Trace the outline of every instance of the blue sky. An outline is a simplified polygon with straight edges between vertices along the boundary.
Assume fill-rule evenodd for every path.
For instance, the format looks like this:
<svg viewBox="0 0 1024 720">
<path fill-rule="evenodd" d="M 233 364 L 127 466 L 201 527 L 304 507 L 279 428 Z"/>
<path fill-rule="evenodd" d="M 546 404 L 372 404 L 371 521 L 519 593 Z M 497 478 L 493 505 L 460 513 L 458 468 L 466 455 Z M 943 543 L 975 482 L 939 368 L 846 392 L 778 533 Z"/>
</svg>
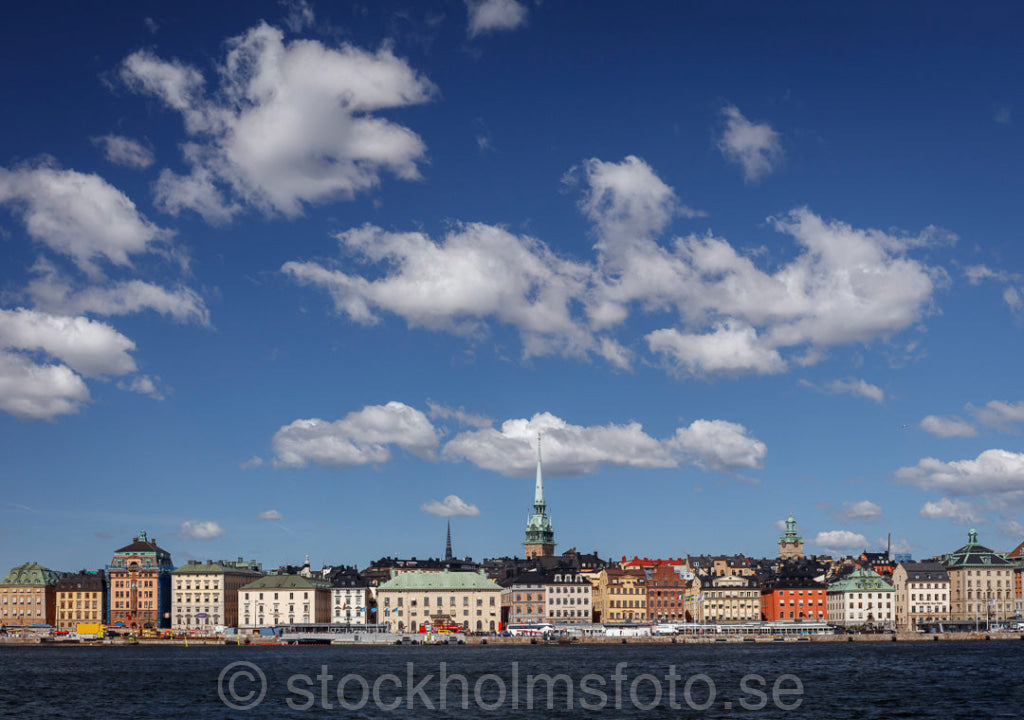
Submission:
<svg viewBox="0 0 1024 720">
<path fill-rule="evenodd" d="M 1024 539 L 1024 397 L 1019 378 L 1024 280 L 1019 224 L 1022 187 L 1020 7 L 978 3 L 967 12 L 930 4 L 757 7 L 746 3 L 451 2 L 179 4 L 16 8 L 1 32 L 0 264 L 0 568 L 33 560 L 58 569 L 99 566 L 143 528 L 181 563 L 193 558 L 255 557 L 267 566 L 296 562 L 365 564 L 385 554 L 423 557 L 443 553 L 445 518 L 451 516 L 456 554 L 477 558 L 521 552 L 539 431 L 543 434 L 547 494 L 559 546 L 618 556 L 733 552 L 772 556 L 782 520 L 792 509 L 810 552 L 877 550 L 891 531 L 895 549 L 924 557 L 963 545 L 969 525 L 990 545 L 1007 551 Z"/>
</svg>

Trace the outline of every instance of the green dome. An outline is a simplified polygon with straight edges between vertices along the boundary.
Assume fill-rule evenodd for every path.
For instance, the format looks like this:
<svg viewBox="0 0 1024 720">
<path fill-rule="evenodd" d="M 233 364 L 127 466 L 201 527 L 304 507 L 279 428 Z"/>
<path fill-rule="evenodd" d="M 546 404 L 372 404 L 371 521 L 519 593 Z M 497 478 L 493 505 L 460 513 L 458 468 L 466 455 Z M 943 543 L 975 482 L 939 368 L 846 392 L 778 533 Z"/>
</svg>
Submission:
<svg viewBox="0 0 1024 720">
<path fill-rule="evenodd" d="M 26 563 L 12 569 L 0 583 L 4 586 L 54 586 L 61 579 L 62 574 L 41 566 L 36 563 Z"/>
</svg>

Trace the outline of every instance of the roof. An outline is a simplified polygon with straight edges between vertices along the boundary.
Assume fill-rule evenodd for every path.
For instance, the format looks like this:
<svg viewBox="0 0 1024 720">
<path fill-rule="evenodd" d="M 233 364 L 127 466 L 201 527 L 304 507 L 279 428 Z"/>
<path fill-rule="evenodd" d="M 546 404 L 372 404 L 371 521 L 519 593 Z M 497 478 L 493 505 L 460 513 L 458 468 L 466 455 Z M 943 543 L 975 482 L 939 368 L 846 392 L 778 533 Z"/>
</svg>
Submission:
<svg viewBox="0 0 1024 720">
<path fill-rule="evenodd" d="M 653 567 L 663 565 L 679 566 L 686 565 L 686 561 L 681 558 L 653 559 L 645 557 L 643 559 L 636 556 L 631 560 L 627 560 L 626 556 L 623 556 L 619 566 L 628 567 Z"/>
<path fill-rule="evenodd" d="M 305 590 L 329 589 L 329 584 L 319 580 L 308 578 L 298 575 L 266 575 L 243 586 L 239 591 L 250 590 L 272 589 Z"/>
<path fill-rule="evenodd" d="M 226 564 L 222 561 L 218 562 L 207 561 L 206 563 L 189 563 L 178 568 L 171 573 L 176 575 L 191 574 L 232 574 L 251 575 L 255 577 L 263 574 L 251 567 L 242 567 L 240 568 L 233 564 Z"/>
<path fill-rule="evenodd" d="M 102 571 L 87 571 L 83 570 L 77 573 L 67 575 L 59 580 L 56 586 L 57 592 L 92 591 L 102 591 L 106 588 L 105 576 Z"/>
<path fill-rule="evenodd" d="M 145 531 L 141 531 L 138 537 L 133 538 L 132 543 L 115 551 L 115 554 L 123 553 L 127 554 L 144 553 L 153 553 L 169 555 L 168 551 L 164 550 L 156 545 L 155 538 L 151 540 L 148 539 Z"/>
<path fill-rule="evenodd" d="M 940 564 L 936 562 L 904 562 L 899 565 L 904 568 L 907 575 L 907 580 L 915 582 L 921 581 L 938 582 L 949 582 L 949 576 L 947 570 Z"/>
<path fill-rule="evenodd" d="M 943 564 L 947 569 L 954 569 L 966 567 L 1008 567 L 1013 564 L 1002 556 L 996 553 L 991 549 L 977 542 L 977 532 L 974 528 L 968 532 L 968 543 L 945 557 Z"/>
<path fill-rule="evenodd" d="M 521 573 L 510 579 L 505 580 L 499 583 L 502 587 L 507 587 L 527 585 L 550 585 L 554 584 L 565 585 L 583 585 L 589 587 L 590 582 L 580 577 L 577 570 L 570 568 L 533 568 Z"/>
<path fill-rule="evenodd" d="M 404 590 L 484 590 L 500 591 L 500 586 L 489 580 L 484 574 L 476 572 L 443 571 L 433 572 L 413 571 L 400 574 L 379 586 L 377 591 Z"/>
<path fill-rule="evenodd" d="M 828 592 L 888 591 L 892 591 L 893 587 L 877 573 L 869 569 L 857 569 L 844 577 L 828 585 Z"/>
<path fill-rule="evenodd" d="M 35 587 L 55 586 L 64 574 L 41 566 L 36 563 L 26 563 L 12 569 L 0 582 L 0 586 Z"/>
</svg>

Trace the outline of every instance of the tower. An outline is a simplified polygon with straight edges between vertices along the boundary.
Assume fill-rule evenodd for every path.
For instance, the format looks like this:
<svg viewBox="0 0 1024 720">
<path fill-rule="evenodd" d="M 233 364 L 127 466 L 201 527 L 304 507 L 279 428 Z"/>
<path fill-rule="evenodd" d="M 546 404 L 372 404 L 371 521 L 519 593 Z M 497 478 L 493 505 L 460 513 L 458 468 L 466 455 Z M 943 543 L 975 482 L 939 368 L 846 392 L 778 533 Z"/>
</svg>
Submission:
<svg viewBox="0 0 1024 720">
<path fill-rule="evenodd" d="M 451 538 L 451 534 L 450 519 L 448 520 L 447 529 L 446 545 L 445 554 L 445 560 L 450 562 L 453 558 Z"/>
<path fill-rule="evenodd" d="M 802 538 L 797 535 L 796 523 L 791 511 L 785 523 L 786 528 L 784 534 L 779 540 L 779 558 L 783 560 L 803 558 L 803 543 Z"/>
<path fill-rule="evenodd" d="M 541 441 L 540 434 L 538 434 L 538 450 L 535 495 L 533 506 L 533 511 L 528 520 L 526 529 L 524 546 L 526 558 L 553 556 L 555 544 L 553 528 L 547 512 L 543 491 L 541 448 Z"/>
</svg>

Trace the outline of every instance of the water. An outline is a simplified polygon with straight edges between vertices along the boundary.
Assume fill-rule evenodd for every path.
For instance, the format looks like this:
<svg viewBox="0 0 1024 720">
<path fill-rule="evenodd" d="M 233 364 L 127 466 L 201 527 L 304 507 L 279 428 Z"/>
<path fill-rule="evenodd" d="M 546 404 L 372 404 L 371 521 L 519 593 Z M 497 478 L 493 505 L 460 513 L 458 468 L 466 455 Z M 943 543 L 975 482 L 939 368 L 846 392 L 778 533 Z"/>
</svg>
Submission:
<svg viewBox="0 0 1024 720">
<path fill-rule="evenodd" d="M 167 646 L 139 647 L 0 647 L 0 717 L 27 720 L 38 718 L 132 719 L 315 718 L 642 718 L 942 719 L 1024 718 L 1024 642 L 841 643 L 766 645 L 686 645 L 374 647 L 318 646 L 299 647 Z M 446 708 L 440 708 L 442 671 L 447 681 Z M 547 679 L 529 676 L 557 676 L 549 697 Z"/>
</svg>

